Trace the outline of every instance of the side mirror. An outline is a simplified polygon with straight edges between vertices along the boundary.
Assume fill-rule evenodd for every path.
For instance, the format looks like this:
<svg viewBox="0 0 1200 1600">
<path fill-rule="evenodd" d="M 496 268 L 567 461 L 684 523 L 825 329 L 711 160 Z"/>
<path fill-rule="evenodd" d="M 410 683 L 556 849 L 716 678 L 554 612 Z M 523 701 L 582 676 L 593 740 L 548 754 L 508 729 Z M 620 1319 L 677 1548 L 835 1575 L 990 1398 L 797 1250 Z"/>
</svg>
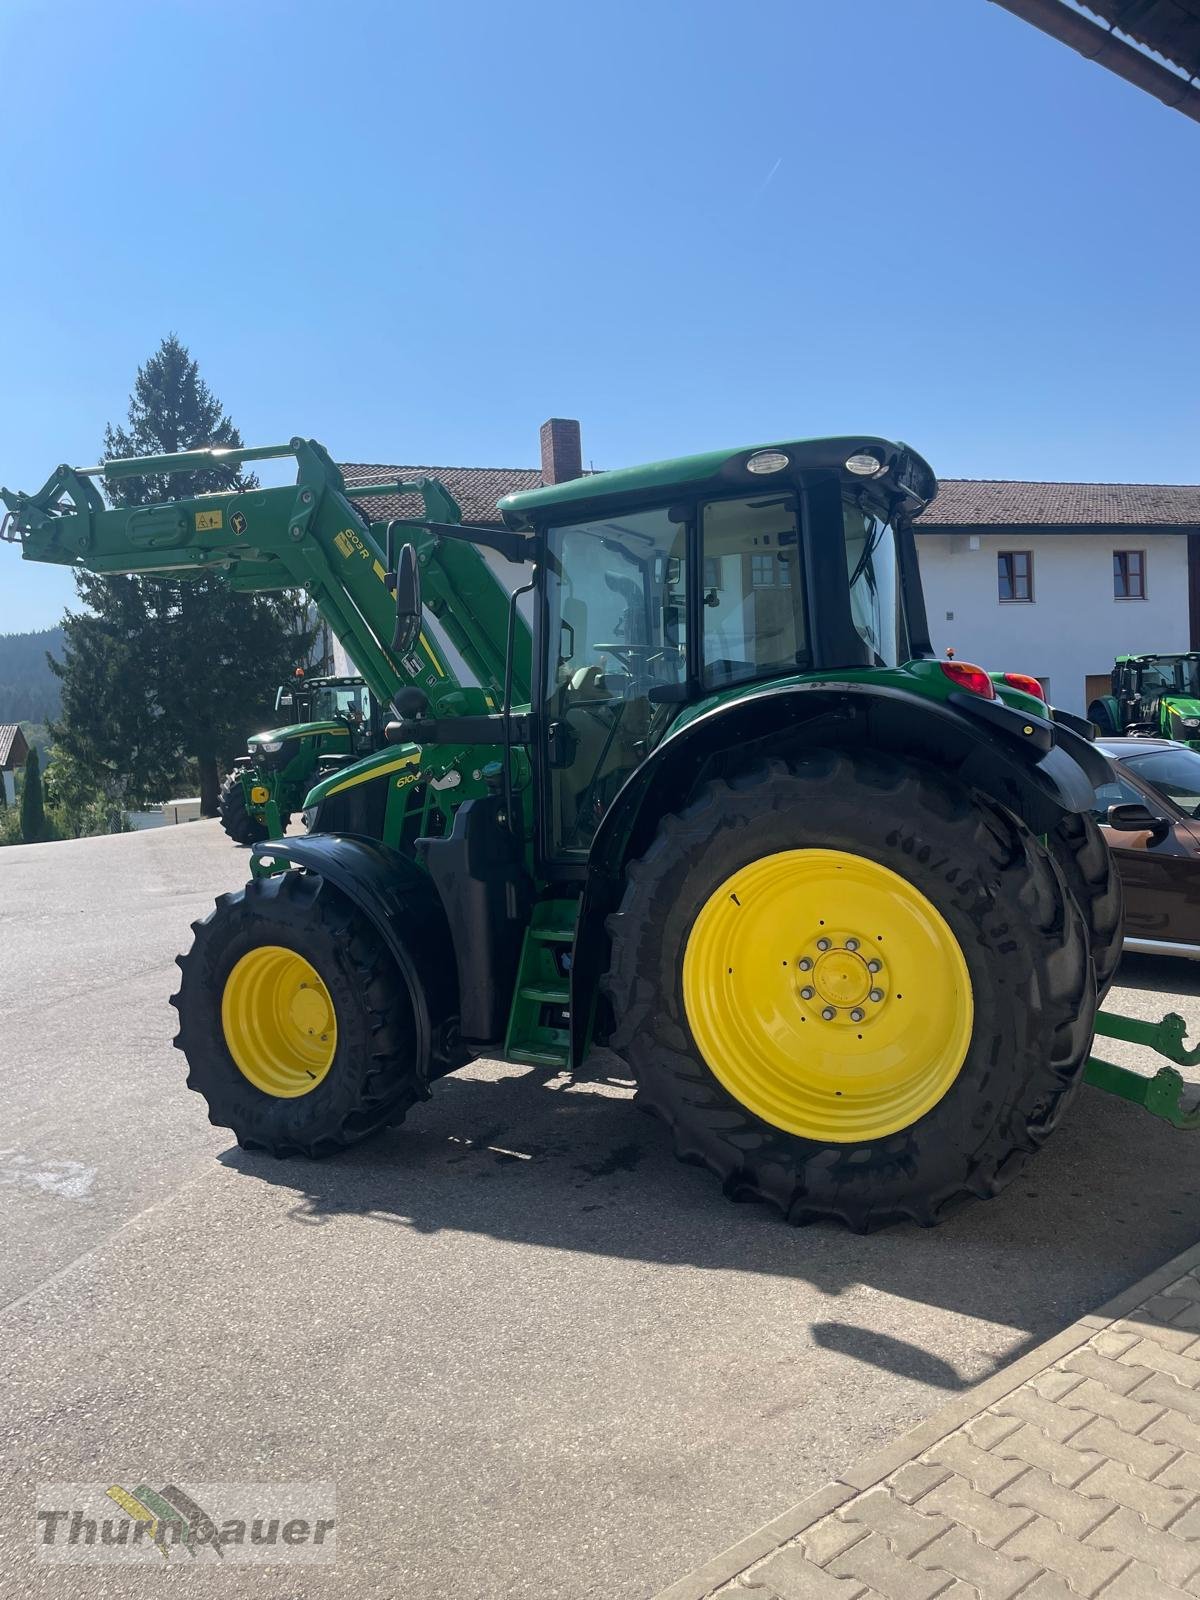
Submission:
<svg viewBox="0 0 1200 1600">
<path fill-rule="evenodd" d="M 1170 830 L 1170 824 L 1166 819 L 1156 814 L 1140 802 L 1109 805 L 1106 815 L 1106 825 L 1115 830 L 1125 832 L 1149 832 L 1154 840 L 1159 840 L 1166 837 Z"/>
<path fill-rule="evenodd" d="M 420 575 L 416 551 L 411 542 L 401 546 L 395 577 L 396 620 L 391 649 L 395 654 L 404 654 L 410 650 L 419 637 L 423 624 Z"/>
</svg>

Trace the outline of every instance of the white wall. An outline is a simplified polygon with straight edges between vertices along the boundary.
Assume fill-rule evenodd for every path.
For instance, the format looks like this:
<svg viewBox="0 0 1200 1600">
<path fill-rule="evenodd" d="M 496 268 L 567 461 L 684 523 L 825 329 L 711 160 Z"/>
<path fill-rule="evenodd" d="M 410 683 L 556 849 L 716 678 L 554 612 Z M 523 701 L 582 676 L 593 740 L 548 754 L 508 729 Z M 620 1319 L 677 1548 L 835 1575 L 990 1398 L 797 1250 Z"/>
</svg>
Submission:
<svg viewBox="0 0 1200 1600">
<path fill-rule="evenodd" d="M 958 658 L 997 671 L 1020 671 L 1047 680 L 1051 702 L 1070 712 L 1085 714 L 1085 676 L 1108 673 L 1117 654 L 1186 651 L 1189 647 L 1187 538 L 1180 535 L 1095 535 L 1051 534 L 1014 536 L 918 534 L 917 542 L 931 636 L 936 652 L 952 646 Z M 1034 600 L 1030 603 L 1001 603 L 998 598 L 998 552 L 1027 549 L 1033 552 Z M 1113 595 L 1112 552 L 1122 549 L 1146 550 L 1146 600 L 1116 600 Z"/>
</svg>

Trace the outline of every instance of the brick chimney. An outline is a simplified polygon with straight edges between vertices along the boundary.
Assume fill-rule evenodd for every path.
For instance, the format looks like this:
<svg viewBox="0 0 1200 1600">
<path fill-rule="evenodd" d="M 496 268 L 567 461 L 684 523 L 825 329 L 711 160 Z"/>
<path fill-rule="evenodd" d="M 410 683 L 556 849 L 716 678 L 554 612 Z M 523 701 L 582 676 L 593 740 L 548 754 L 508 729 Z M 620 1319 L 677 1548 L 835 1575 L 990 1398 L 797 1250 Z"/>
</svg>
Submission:
<svg viewBox="0 0 1200 1600">
<path fill-rule="evenodd" d="M 559 484 L 582 476 L 581 432 L 579 421 L 552 417 L 541 426 L 540 435 L 542 480 L 545 485 Z"/>
</svg>

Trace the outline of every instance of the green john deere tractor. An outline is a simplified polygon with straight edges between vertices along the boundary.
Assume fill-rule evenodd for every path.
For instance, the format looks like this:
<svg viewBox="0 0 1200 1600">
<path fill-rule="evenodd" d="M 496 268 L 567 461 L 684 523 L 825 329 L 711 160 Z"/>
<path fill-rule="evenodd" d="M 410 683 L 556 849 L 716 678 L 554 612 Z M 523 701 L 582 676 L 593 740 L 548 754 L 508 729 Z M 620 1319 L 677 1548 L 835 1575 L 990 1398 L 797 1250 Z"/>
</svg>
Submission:
<svg viewBox="0 0 1200 1600">
<path fill-rule="evenodd" d="M 1114 664 L 1110 694 L 1092 702 L 1087 715 L 1102 735 L 1143 734 L 1184 742 L 1200 750 L 1200 652 L 1119 656 Z"/>
<path fill-rule="evenodd" d="M 363 678 L 350 676 L 307 678 L 299 668 L 294 680 L 277 688 L 276 712 L 289 714 L 288 724 L 252 735 L 247 742 L 247 755 L 238 759 L 222 785 L 218 806 L 222 826 L 234 841 L 248 846 L 285 831 L 293 813 L 301 807 L 310 788 L 320 775 L 339 771 L 382 745 L 383 733 L 378 709 Z"/>
<path fill-rule="evenodd" d="M 424 483 L 425 515 L 372 524 L 326 452 L 312 441 L 220 455 L 226 464 L 294 454 L 297 484 L 111 511 L 85 472 L 61 467 L 35 496 L 3 493 L 24 557 L 108 572 L 222 572 L 241 589 L 305 586 L 393 715 L 385 748 L 320 783 L 308 799 L 316 834 L 255 845 L 251 881 L 196 924 L 175 1003 L 189 1084 L 247 1148 L 320 1157 L 402 1118 L 438 1078 L 478 1055 L 577 1073 L 598 1044 L 624 1058 L 642 1101 L 668 1123 L 678 1156 L 708 1166 L 731 1197 L 769 1199 L 793 1222 L 835 1217 L 860 1230 L 905 1218 L 933 1224 L 965 1198 L 995 1195 L 1051 1134 L 1085 1076 L 1183 1126 L 1179 1077 L 1167 1067 L 1153 1079 L 1088 1058 L 1096 1028 L 1192 1063 L 1178 1017 L 1154 1025 L 1095 1014 L 1120 953 L 1120 887 L 1089 809 L 1109 770 L 1081 721 L 1050 710 L 1029 680 L 932 655 L 911 522 L 937 488 L 929 465 L 905 445 L 859 435 L 722 451 L 579 479 L 505 498 L 498 528 L 437 518 L 437 485 Z M 209 451 L 95 468 L 107 479 L 211 466 Z M 487 552 L 528 575 L 510 591 Z"/>
</svg>

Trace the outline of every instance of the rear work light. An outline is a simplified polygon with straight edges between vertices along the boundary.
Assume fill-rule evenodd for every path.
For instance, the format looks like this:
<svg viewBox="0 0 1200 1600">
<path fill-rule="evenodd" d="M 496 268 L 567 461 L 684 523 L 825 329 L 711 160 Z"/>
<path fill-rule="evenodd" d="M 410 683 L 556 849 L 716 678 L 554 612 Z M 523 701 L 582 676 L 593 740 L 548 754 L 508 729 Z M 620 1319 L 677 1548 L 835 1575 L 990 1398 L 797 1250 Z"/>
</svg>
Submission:
<svg viewBox="0 0 1200 1600">
<path fill-rule="evenodd" d="M 1033 696 L 1044 702 L 1046 698 L 1044 688 L 1037 678 L 1019 672 L 1004 672 L 1003 677 L 1005 683 L 1013 688 Z"/>
<path fill-rule="evenodd" d="M 944 675 L 958 686 L 988 699 L 996 699 L 995 687 L 988 673 L 979 666 L 956 660 L 943 660 L 939 664 Z"/>
</svg>

